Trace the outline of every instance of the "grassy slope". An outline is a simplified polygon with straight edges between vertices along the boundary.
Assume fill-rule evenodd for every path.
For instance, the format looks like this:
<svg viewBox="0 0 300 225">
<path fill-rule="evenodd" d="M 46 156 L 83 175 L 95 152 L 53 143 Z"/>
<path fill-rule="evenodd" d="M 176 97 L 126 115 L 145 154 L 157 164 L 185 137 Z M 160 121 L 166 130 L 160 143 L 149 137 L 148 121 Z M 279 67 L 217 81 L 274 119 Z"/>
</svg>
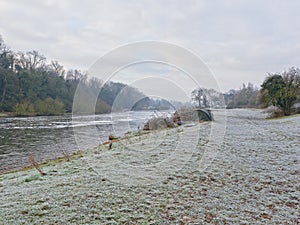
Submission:
<svg viewBox="0 0 300 225">
<path fill-rule="evenodd" d="M 48 174 L 42 177 L 36 170 L 30 170 L 0 175 L 0 224 L 184 224 L 203 223 L 222 224 L 226 223 L 261 224 L 299 224 L 300 179 L 299 172 L 299 141 L 300 117 L 292 117 L 280 120 L 263 120 L 257 111 L 245 110 L 230 110 L 227 119 L 227 132 L 223 146 L 206 170 L 201 170 L 201 158 L 204 150 L 209 151 L 213 148 L 204 142 L 199 144 L 191 159 L 184 168 L 174 173 L 167 175 L 156 183 L 149 185 L 130 186 L 110 181 L 110 177 L 102 173 L 96 165 L 105 155 L 109 154 L 136 165 L 141 165 L 142 161 L 124 152 L 124 146 L 137 144 L 141 149 L 156 143 L 162 136 L 165 140 L 153 154 L 144 158 L 150 163 L 158 162 L 172 151 L 174 142 L 180 134 L 186 132 L 187 127 L 162 133 L 150 134 L 140 137 L 129 138 L 125 142 L 115 143 L 109 152 L 106 145 L 89 151 L 81 157 L 77 157 L 70 161 L 61 163 L 51 162 L 41 168 Z M 199 128 L 202 140 L 208 138 L 206 129 Z"/>
</svg>

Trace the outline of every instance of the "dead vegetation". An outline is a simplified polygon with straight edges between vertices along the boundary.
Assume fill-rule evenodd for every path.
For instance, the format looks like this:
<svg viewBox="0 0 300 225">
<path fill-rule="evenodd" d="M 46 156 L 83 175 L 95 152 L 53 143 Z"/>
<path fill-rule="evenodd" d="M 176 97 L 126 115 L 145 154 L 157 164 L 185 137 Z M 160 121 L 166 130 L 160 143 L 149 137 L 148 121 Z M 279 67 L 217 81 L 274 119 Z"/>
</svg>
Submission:
<svg viewBox="0 0 300 225">
<path fill-rule="evenodd" d="M 58 143 L 57 145 L 59 149 L 62 153 L 64 157 L 66 160 L 66 161 L 70 161 L 71 159 L 70 154 L 64 149 L 65 148 L 60 145 Z"/>
<path fill-rule="evenodd" d="M 30 154 L 28 158 L 29 161 L 32 166 L 37 170 L 38 170 L 38 171 L 42 176 L 46 175 L 46 173 L 42 171 L 39 164 L 35 161 L 34 156 L 33 154 Z"/>
<path fill-rule="evenodd" d="M 159 118 L 153 118 L 147 121 L 144 126 L 143 129 L 144 130 L 161 130 L 169 128 L 173 128 L 176 127 L 175 123 L 169 118 L 157 117 Z"/>
</svg>

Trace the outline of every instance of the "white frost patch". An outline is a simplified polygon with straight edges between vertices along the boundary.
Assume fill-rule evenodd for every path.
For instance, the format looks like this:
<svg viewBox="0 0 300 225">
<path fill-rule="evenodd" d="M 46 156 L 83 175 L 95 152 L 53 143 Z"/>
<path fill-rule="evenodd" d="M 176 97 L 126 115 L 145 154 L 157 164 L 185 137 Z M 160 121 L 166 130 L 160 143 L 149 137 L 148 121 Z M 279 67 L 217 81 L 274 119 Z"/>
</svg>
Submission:
<svg viewBox="0 0 300 225">
<path fill-rule="evenodd" d="M 91 150 L 82 157 L 68 162 L 51 164 L 42 168 L 48 175 L 42 176 L 35 170 L 0 175 L 0 224 L 204 224 L 299 224 L 300 181 L 299 166 L 299 144 L 300 116 L 296 116 L 273 120 L 265 120 L 263 114 L 257 110 L 228 110 L 226 135 L 222 147 L 216 151 L 214 144 L 207 142 L 209 135 L 203 127 L 210 128 L 207 124 L 199 124 L 200 136 L 197 148 L 182 168 L 164 177 L 158 182 L 151 185 L 135 186 L 120 185 L 116 182 L 110 182 L 110 176 L 106 177 L 97 170 L 97 164 L 106 157 L 136 166 L 145 166 L 160 162 L 164 158 L 168 157 L 172 152 L 174 144 L 186 129 L 193 129 L 193 127 L 163 131 L 166 137 L 163 141 L 159 141 L 159 133 L 138 137 L 134 137 L 114 144 L 111 151 L 106 146 Z M 210 162 L 208 167 L 203 171 L 201 167 L 203 160 L 204 153 L 210 151 L 218 153 L 204 159 Z M 193 143 L 189 144 L 188 136 L 183 144 L 188 148 L 192 148 Z M 159 146 L 151 151 L 148 149 L 154 144 Z M 147 181 L 147 177 L 141 177 L 141 184 Z M 126 146 L 132 148 L 126 151 Z M 191 149 L 182 149 L 187 152 Z"/>
</svg>

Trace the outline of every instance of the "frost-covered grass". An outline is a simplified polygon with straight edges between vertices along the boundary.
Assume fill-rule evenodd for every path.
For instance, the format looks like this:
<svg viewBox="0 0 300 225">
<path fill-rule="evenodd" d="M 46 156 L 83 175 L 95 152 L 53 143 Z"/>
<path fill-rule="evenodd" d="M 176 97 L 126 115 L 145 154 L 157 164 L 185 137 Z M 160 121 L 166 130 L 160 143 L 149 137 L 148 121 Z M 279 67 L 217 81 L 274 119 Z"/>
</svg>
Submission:
<svg viewBox="0 0 300 225">
<path fill-rule="evenodd" d="M 207 142 L 210 123 L 199 124 L 201 140 L 191 158 L 182 169 L 170 174 L 166 174 L 150 185 L 142 185 L 131 186 L 110 178 L 109 174 L 99 170 L 99 165 L 107 155 L 136 167 L 137 173 L 140 166 L 144 164 L 149 165 L 157 163 L 168 157 L 180 135 L 190 131 L 194 127 L 183 127 L 165 131 L 131 137 L 113 145 L 112 150 L 108 150 L 108 146 L 102 146 L 91 150 L 69 161 L 43 165 L 42 170 L 48 174 L 42 177 L 35 169 L 0 175 L 0 224 L 295 224 L 300 223 L 299 203 L 300 199 L 300 175 L 299 170 L 300 154 L 300 117 L 296 116 L 273 120 L 265 120 L 263 114 L 256 110 L 230 110 L 228 113 L 226 135 L 223 144 L 218 153 L 205 170 L 201 170 L 201 157 L 204 151 L 214 150 Z M 148 151 L 148 146 L 158 146 L 152 151 Z M 145 151 L 135 151 L 140 148 Z M 189 138 L 185 144 L 189 145 Z M 127 151 L 128 146 L 132 147 Z"/>
</svg>

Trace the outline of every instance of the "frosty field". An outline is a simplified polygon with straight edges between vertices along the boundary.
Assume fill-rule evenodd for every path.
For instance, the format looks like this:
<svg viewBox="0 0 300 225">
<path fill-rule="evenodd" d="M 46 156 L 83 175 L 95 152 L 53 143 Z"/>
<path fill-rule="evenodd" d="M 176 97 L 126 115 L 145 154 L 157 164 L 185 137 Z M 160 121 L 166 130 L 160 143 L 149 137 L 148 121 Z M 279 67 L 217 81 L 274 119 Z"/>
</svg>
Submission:
<svg viewBox="0 0 300 225">
<path fill-rule="evenodd" d="M 50 162 L 40 168 L 48 174 L 42 177 L 35 169 L 0 175 L 0 224 L 300 224 L 299 206 L 300 198 L 300 115 L 277 119 L 267 120 L 260 110 L 239 109 L 227 111 L 226 133 L 222 145 L 218 148 L 209 142 L 211 123 L 201 123 L 194 126 L 181 127 L 170 130 L 130 137 L 114 144 L 112 149 L 108 151 L 108 146 L 101 146 L 75 156 L 71 161 L 59 162 Z M 176 153 L 177 158 L 169 156 L 180 143 L 182 151 Z M 199 142 L 194 143 L 193 139 L 200 135 Z M 156 145 L 154 149 L 147 151 L 148 147 Z M 149 165 L 161 165 L 158 167 L 149 167 Z M 188 151 L 196 146 L 196 151 Z M 170 161 L 162 161 L 169 157 Z M 218 119 L 212 123 L 218 124 Z M 130 170 L 125 165 L 131 165 Z M 145 151 L 136 151 L 141 148 Z"/>
</svg>

